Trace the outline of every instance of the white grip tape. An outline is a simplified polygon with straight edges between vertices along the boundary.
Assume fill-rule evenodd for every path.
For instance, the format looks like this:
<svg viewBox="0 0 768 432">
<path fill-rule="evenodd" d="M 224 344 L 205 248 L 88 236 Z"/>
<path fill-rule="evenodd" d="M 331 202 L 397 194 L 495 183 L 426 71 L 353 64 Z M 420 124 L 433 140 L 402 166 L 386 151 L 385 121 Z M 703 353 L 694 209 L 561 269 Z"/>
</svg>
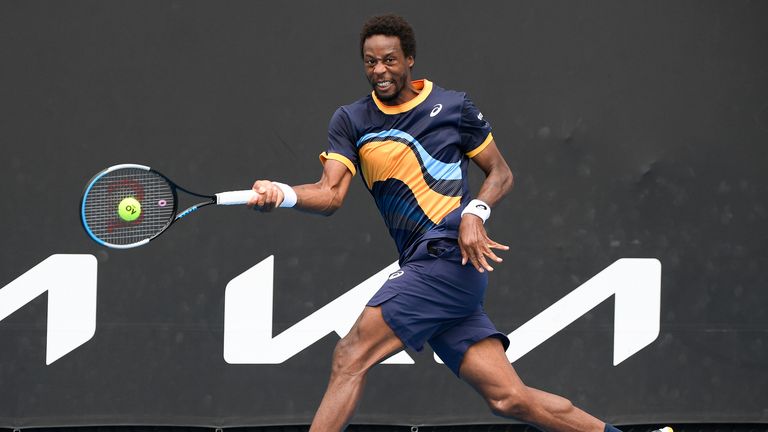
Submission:
<svg viewBox="0 0 768 432">
<path fill-rule="evenodd" d="M 253 197 L 257 195 L 253 190 L 245 190 L 222 192 L 216 194 L 217 202 L 218 205 L 240 205 L 245 204 Z"/>
<path fill-rule="evenodd" d="M 461 213 L 462 218 L 466 214 L 472 214 L 481 218 L 484 224 L 489 217 L 491 212 L 490 206 L 482 200 L 474 199 L 469 202 L 469 203 L 463 210 Z"/>
</svg>

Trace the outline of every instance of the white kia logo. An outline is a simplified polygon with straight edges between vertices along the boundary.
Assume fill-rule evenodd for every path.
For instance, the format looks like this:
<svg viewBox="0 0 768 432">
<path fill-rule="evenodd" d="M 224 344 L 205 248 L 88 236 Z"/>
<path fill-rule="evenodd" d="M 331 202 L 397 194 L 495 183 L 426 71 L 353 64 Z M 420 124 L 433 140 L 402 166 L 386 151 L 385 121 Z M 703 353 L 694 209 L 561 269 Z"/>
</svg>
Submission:
<svg viewBox="0 0 768 432">
<path fill-rule="evenodd" d="M 390 280 L 397 278 L 403 275 L 404 273 L 404 271 L 400 270 L 391 274 L 388 278 Z"/>
<path fill-rule="evenodd" d="M 433 108 L 430 114 L 430 117 L 435 117 L 442 109 L 442 104 L 436 104 Z"/>
</svg>

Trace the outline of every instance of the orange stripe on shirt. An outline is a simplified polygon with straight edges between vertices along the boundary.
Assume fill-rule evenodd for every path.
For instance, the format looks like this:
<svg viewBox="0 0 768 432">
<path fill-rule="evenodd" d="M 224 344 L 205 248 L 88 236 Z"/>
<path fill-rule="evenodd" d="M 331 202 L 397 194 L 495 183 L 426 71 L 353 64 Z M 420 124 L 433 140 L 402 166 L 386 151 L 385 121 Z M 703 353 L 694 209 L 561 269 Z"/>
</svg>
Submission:
<svg viewBox="0 0 768 432">
<path fill-rule="evenodd" d="M 372 190 L 374 182 L 396 179 L 407 185 L 414 195 L 421 209 L 431 221 L 437 224 L 449 213 L 460 206 L 461 197 L 446 196 L 431 189 L 424 178 L 421 164 L 411 148 L 407 145 L 399 142 L 389 141 L 367 142 L 359 151 L 361 169 L 368 188 Z"/>
</svg>

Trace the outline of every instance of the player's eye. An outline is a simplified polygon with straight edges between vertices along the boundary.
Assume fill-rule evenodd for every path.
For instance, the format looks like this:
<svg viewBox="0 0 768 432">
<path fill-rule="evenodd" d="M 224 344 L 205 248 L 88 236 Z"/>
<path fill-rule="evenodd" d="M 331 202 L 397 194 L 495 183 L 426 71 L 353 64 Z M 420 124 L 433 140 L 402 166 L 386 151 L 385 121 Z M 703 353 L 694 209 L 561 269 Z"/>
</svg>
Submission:
<svg viewBox="0 0 768 432">
<path fill-rule="evenodd" d="M 390 65 L 395 63 L 397 61 L 394 58 L 390 57 L 389 57 L 384 60 L 384 61 L 386 64 L 390 64 Z"/>
</svg>

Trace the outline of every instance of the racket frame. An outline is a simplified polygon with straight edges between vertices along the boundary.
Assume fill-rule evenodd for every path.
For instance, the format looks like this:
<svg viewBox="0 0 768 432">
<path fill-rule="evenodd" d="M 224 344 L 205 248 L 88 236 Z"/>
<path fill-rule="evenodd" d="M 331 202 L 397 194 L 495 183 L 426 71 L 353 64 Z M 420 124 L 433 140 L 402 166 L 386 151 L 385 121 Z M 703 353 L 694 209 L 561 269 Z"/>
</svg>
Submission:
<svg viewBox="0 0 768 432">
<path fill-rule="evenodd" d="M 145 165 L 133 164 L 120 164 L 111 166 L 100 172 L 91 178 L 86 187 L 82 196 L 80 204 L 80 219 L 82 225 L 89 237 L 99 244 L 103 246 L 115 249 L 128 249 L 141 246 L 146 244 L 157 237 L 168 229 L 175 222 L 202 207 L 217 203 L 217 197 L 214 195 L 206 195 L 193 192 L 178 185 L 163 174 Z M 116 244 L 107 242 L 97 237 L 86 223 L 86 199 L 90 191 L 99 179 L 109 173 L 117 170 L 128 168 L 138 169 L 154 173 L 159 176 L 169 184 L 173 197 L 173 217 L 169 219 L 168 223 L 150 237 L 135 243 L 125 244 Z M 190 206 L 182 212 L 178 212 L 178 197 L 177 190 L 180 190 L 190 195 L 202 198 L 206 200 Z"/>
</svg>

